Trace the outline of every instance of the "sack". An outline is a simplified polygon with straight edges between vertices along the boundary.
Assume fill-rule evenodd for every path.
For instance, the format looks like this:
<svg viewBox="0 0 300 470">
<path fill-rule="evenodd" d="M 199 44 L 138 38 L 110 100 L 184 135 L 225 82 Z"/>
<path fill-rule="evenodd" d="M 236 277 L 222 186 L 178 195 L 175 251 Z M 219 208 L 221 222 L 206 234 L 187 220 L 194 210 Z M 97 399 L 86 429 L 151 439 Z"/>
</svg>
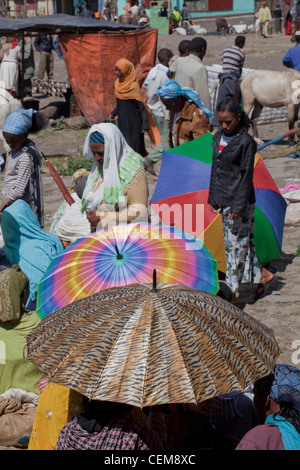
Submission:
<svg viewBox="0 0 300 470">
<path fill-rule="evenodd" d="M 0 446 L 20 446 L 20 440 L 28 443 L 28 439 L 23 438 L 29 438 L 32 430 L 36 410 L 36 406 L 31 406 L 23 405 L 15 400 L 4 398 L 0 396 Z"/>
<path fill-rule="evenodd" d="M 300 202 L 295 202 L 297 203 L 290 203 L 287 208 L 286 212 L 285 221 L 285 225 L 291 225 L 293 226 L 300 225 Z"/>
</svg>

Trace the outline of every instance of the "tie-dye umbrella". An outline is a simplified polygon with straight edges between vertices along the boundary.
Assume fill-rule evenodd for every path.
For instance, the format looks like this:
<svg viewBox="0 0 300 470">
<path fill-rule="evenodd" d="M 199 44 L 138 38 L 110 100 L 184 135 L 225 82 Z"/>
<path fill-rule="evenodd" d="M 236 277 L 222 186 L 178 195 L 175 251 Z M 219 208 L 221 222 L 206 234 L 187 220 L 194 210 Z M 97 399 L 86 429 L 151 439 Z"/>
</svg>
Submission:
<svg viewBox="0 0 300 470">
<path fill-rule="evenodd" d="M 35 329 L 26 337 L 27 349 L 27 358 L 41 370 L 51 382 L 57 383 L 75 390 L 91 399 L 125 403 L 140 407 L 171 403 L 197 403 L 220 394 L 242 390 L 256 380 L 272 372 L 280 351 L 272 330 L 218 296 L 180 285 L 153 284 L 135 284 L 107 289 L 77 301 L 45 317 Z"/>
<path fill-rule="evenodd" d="M 226 272 L 225 252 L 222 231 L 222 223 L 220 215 L 212 212 L 207 202 L 209 190 L 212 159 L 212 134 L 208 133 L 206 135 L 176 148 L 163 152 L 161 168 L 153 196 L 150 202 L 153 211 L 159 215 L 163 224 L 175 226 L 202 239 L 205 245 L 218 262 L 218 270 Z M 255 226 L 254 241 L 259 261 L 264 264 L 279 257 L 281 252 L 285 214 L 287 206 L 277 187 L 258 152 L 255 158 L 254 176 L 253 180 L 256 200 L 255 211 Z"/>
<path fill-rule="evenodd" d="M 41 318 L 77 300 L 88 296 L 107 288 L 126 285 L 137 282 L 146 283 L 152 281 L 153 272 L 155 268 L 159 282 L 187 285 L 196 289 L 216 294 L 219 289 L 217 263 L 202 242 L 174 227 L 167 227 L 142 223 L 110 227 L 82 238 L 78 240 L 52 261 L 38 286 L 37 305 L 37 312 Z"/>
</svg>

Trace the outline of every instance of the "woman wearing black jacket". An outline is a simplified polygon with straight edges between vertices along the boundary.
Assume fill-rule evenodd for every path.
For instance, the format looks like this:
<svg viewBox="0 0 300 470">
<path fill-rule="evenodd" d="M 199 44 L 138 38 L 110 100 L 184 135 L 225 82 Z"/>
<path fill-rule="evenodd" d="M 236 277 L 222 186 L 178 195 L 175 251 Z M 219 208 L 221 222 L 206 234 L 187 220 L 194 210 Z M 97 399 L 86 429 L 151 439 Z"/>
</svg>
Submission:
<svg viewBox="0 0 300 470">
<path fill-rule="evenodd" d="M 215 133 L 213 140 L 213 158 L 208 202 L 212 210 L 222 213 L 224 243 L 225 247 L 227 269 L 226 274 L 226 281 L 233 293 L 232 303 L 236 303 L 240 283 L 257 283 L 256 298 L 262 294 L 268 284 L 274 279 L 274 275 L 259 264 L 254 246 L 254 213 L 255 199 L 253 183 L 254 160 L 257 148 L 254 140 L 247 132 L 250 122 L 239 103 L 230 98 L 217 105 L 217 111 L 221 129 Z"/>
</svg>

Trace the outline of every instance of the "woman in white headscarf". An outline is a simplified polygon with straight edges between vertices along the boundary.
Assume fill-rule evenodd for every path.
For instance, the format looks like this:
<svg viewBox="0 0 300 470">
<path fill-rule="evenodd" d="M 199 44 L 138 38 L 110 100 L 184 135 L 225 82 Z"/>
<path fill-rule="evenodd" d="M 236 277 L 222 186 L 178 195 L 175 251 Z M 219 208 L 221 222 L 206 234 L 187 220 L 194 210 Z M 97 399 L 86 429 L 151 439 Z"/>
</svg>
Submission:
<svg viewBox="0 0 300 470">
<path fill-rule="evenodd" d="M 136 222 L 148 222 L 148 191 L 146 174 L 143 164 L 143 157 L 130 147 L 119 130 L 114 124 L 104 123 L 92 126 L 85 141 L 84 148 L 84 157 L 95 162 L 92 168 L 82 196 L 82 210 L 87 210 L 87 216 L 94 231 L 114 225 Z"/>
<path fill-rule="evenodd" d="M 115 124 L 101 123 L 92 126 L 86 138 L 83 151 L 85 159 L 94 161 L 82 194 L 74 200 L 77 201 L 62 214 L 57 213 L 53 220 L 58 219 L 58 222 L 53 223 L 50 231 L 55 232 L 64 243 L 72 243 L 77 239 L 93 231 L 99 230 L 114 225 L 136 222 L 148 222 L 148 190 L 146 174 L 143 164 L 143 157 L 137 153 L 126 143 L 125 139 Z"/>
</svg>

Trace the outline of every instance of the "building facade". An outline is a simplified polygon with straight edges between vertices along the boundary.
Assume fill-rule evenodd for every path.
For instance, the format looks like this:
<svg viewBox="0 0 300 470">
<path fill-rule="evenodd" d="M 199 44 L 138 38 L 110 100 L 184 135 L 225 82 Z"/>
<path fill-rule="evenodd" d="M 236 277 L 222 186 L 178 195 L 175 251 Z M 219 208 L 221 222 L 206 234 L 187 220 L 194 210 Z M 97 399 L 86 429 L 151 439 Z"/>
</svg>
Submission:
<svg viewBox="0 0 300 470">
<path fill-rule="evenodd" d="M 44 14 L 49 15 L 59 13 L 73 14 L 75 5 L 78 0 L 2 0 L 3 5 L 8 5 L 2 8 L 3 12 L 8 11 L 7 16 L 13 17 L 26 16 L 35 16 Z M 190 9 L 192 18 L 200 18 L 220 16 L 227 16 L 254 14 L 255 10 L 255 0 L 185 0 Z M 92 14 L 98 11 L 102 11 L 107 0 L 85 0 L 87 8 Z M 183 0 L 167 0 L 171 10 L 175 7 L 182 8 Z M 123 8 L 127 2 L 126 0 L 118 0 L 118 16 L 124 12 Z M 146 12 L 154 4 L 164 3 L 162 2 L 149 0 L 145 0 L 145 6 Z"/>
</svg>

